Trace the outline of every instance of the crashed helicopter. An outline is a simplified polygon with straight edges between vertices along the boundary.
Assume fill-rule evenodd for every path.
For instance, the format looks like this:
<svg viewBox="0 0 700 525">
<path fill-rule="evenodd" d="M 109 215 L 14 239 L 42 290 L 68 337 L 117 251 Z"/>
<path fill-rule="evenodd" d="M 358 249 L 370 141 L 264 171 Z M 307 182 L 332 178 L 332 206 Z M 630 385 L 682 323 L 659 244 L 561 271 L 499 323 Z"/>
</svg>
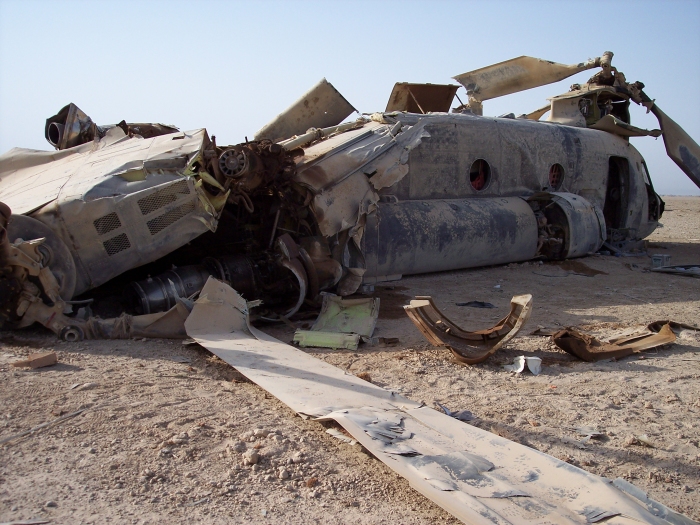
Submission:
<svg viewBox="0 0 700 525">
<path fill-rule="evenodd" d="M 67 340 L 128 334 L 130 329 L 103 331 L 76 313 L 102 291 L 127 290 L 119 307 L 130 314 L 151 315 L 168 310 L 199 292 L 210 275 L 226 282 L 256 306 L 257 318 L 272 320 L 291 316 L 326 290 L 345 296 L 406 275 L 523 261 L 535 258 L 564 259 L 594 253 L 606 242 L 618 249 L 641 241 L 656 228 L 665 204 L 656 193 L 643 158 L 629 142 L 629 137 L 662 135 L 670 158 L 700 187 L 700 147 L 644 93 L 642 82 L 630 83 L 611 63 L 613 53 L 570 66 L 524 56 L 453 77 L 467 90 L 468 102 L 451 109 L 459 85 L 396 83 L 385 111 L 344 122 L 356 109 L 324 79 L 249 140 L 233 146 L 222 146 L 203 129 L 185 132 L 161 124 L 125 123 L 100 127 L 72 103 L 46 121 L 45 135 L 55 152 L 15 148 L 0 157 L 1 244 L 0 265 L 0 325 L 19 328 L 38 321 Z M 548 105 L 524 116 L 483 117 L 483 101 L 554 82 L 592 68 L 601 68 L 588 82 L 550 99 Z M 630 101 L 656 114 L 661 130 L 644 130 L 630 125 Z"/>
</svg>

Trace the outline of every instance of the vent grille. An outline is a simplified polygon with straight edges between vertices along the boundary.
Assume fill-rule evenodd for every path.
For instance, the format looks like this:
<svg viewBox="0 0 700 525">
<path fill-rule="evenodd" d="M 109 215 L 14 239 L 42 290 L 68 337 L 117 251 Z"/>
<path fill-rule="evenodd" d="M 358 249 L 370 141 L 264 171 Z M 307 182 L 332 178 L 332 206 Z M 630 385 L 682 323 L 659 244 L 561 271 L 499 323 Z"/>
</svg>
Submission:
<svg viewBox="0 0 700 525">
<path fill-rule="evenodd" d="M 142 215 L 147 215 L 177 200 L 180 195 L 190 195 L 190 190 L 186 180 L 182 180 L 155 192 L 148 196 L 138 200 L 138 204 L 141 211 Z"/>
<path fill-rule="evenodd" d="M 164 229 L 195 210 L 195 205 L 193 202 L 189 202 L 173 209 L 166 213 L 147 222 L 147 225 L 151 235 L 155 235 Z"/>
<path fill-rule="evenodd" d="M 99 236 L 101 236 L 106 234 L 121 227 L 122 225 L 120 220 L 116 213 L 113 212 L 97 219 L 93 223 L 95 228 Z"/>
<path fill-rule="evenodd" d="M 129 249 L 131 246 L 130 242 L 126 234 L 122 232 L 122 234 L 116 236 L 103 242 L 103 245 L 108 255 L 111 256 L 122 251 Z"/>
</svg>

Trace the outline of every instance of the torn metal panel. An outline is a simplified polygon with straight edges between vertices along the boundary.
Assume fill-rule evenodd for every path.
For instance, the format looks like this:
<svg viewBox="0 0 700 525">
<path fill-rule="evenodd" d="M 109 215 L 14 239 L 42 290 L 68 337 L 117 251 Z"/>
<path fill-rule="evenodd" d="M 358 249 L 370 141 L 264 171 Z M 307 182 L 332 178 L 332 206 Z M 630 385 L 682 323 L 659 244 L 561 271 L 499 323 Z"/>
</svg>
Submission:
<svg viewBox="0 0 700 525">
<path fill-rule="evenodd" d="M 485 360 L 515 336 L 527 321 L 531 313 L 532 301 L 532 295 L 515 295 L 511 300 L 511 308 L 510 313 L 491 328 L 477 331 L 467 331 L 459 327 L 446 317 L 435 305 L 431 297 L 418 297 L 404 308 L 408 316 L 429 342 L 435 346 L 444 347 L 451 351 L 456 362 L 467 365 L 475 364 Z"/>
<path fill-rule="evenodd" d="M 232 288 L 210 278 L 186 323 L 187 334 L 300 414 L 335 421 L 377 458 L 410 482 L 411 486 L 465 523 L 489 525 L 548 523 L 584 525 L 591 515 L 604 516 L 614 525 L 625 525 L 637 522 L 664 525 L 675 523 L 669 514 L 657 515 L 606 479 L 593 475 L 545 454 L 469 425 L 359 379 L 252 328 L 249 323 L 246 303 Z"/>
<path fill-rule="evenodd" d="M 358 111 L 324 78 L 312 88 L 286 110 L 258 131 L 255 135 L 255 140 L 268 139 L 274 142 L 304 133 L 310 128 L 325 128 L 339 124 L 353 112 Z"/>
<path fill-rule="evenodd" d="M 137 337 L 174 339 L 185 339 L 187 334 L 184 325 L 185 321 L 189 315 L 190 308 L 181 300 L 169 310 L 165 312 L 132 316 L 124 314 L 114 319 L 89 318 L 84 325 L 84 337 L 90 339 L 127 339 Z"/>
<path fill-rule="evenodd" d="M 311 347 L 340 349 L 357 350 L 360 340 L 360 335 L 351 333 L 342 333 L 322 331 L 296 330 L 292 340 L 301 347 Z"/>
<path fill-rule="evenodd" d="M 47 152 L 16 148 L 0 157 L 0 200 L 10 206 L 15 214 L 28 213 L 61 196 L 62 200 L 78 197 L 88 200 L 146 189 L 153 185 L 151 178 L 146 182 L 146 175 L 160 176 L 163 171 L 172 171 L 182 173 L 208 140 L 204 129 L 161 136 L 149 139 L 137 137 L 128 138 L 120 128 L 113 128 L 103 139 L 57 152 Z M 130 181 L 141 182 L 127 186 Z M 118 174 L 123 180 L 114 179 Z"/>
<path fill-rule="evenodd" d="M 324 294 L 321 312 L 311 328 L 312 331 L 327 332 L 353 333 L 368 338 L 372 336 L 378 319 L 380 302 L 380 298 L 355 298 L 351 299 L 339 297 L 331 294 Z"/>
<path fill-rule="evenodd" d="M 386 108 L 386 112 L 402 111 L 405 112 L 426 114 L 430 112 L 448 112 L 459 86 L 455 85 L 425 84 L 403 83 L 396 83 L 391 94 Z"/>
<path fill-rule="evenodd" d="M 67 243 L 76 262 L 77 276 L 76 295 L 104 283 L 127 270 L 158 259 L 209 230 L 215 230 L 217 223 L 215 210 L 207 208 L 202 200 L 194 178 L 171 175 L 168 181 L 158 185 L 154 181 L 142 190 L 89 200 L 79 198 L 55 202 L 46 207 L 40 219 L 54 230 L 74 232 Z M 86 222 L 86 216 L 93 219 Z"/>
<path fill-rule="evenodd" d="M 372 335 L 377 321 L 379 310 L 379 298 L 365 298 L 347 299 L 331 294 L 324 294 L 321 312 L 309 331 L 303 330 L 295 330 L 294 341 L 302 347 L 314 347 L 343 348 L 353 350 L 357 349 L 361 336 L 366 342 Z"/>
<path fill-rule="evenodd" d="M 407 166 L 410 152 L 421 144 L 422 139 L 430 136 L 422 122 L 414 126 L 402 126 L 399 122 L 385 125 L 370 121 L 361 129 L 346 133 L 309 147 L 297 164 L 296 180 L 310 189 L 314 194 L 312 207 L 322 235 L 330 236 L 354 226 L 364 213 L 371 212 L 379 199 L 375 190 L 397 183 L 409 172 Z M 329 141 L 337 141 L 336 147 L 329 151 Z"/>
<path fill-rule="evenodd" d="M 657 333 L 650 332 L 617 338 L 605 343 L 589 335 L 580 332 L 574 328 L 567 328 L 559 331 L 552 336 L 552 340 L 560 349 L 585 361 L 593 362 L 603 359 L 620 358 L 663 345 L 675 342 L 676 337 L 670 326 L 666 324 L 661 327 Z"/>
<path fill-rule="evenodd" d="M 0 158 L 0 199 L 9 204 L 15 214 L 28 213 L 39 207 L 44 208 L 34 216 L 52 231 L 52 236 L 65 243 L 75 262 L 76 282 L 74 288 L 62 296 L 66 299 L 99 285 L 128 270 L 164 256 L 207 231 L 216 229 L 218 212 L 195 176 L 188 176 L 189 169 L 209 141 L 205 130 L 159 136 L 149 139 L 125 136 L 122 128 L 114 127 L 100 140 L 53 153 L 57 160 L 41 152 L 14 150 Z"/>
</svg>

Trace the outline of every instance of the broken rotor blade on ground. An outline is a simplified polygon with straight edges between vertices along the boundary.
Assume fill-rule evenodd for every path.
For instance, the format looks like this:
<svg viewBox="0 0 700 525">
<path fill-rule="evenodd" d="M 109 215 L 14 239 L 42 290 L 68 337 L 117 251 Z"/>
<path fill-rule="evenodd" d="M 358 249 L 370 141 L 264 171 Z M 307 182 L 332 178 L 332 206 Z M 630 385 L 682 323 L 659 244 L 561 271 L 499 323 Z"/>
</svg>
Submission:
<svg viewBox="0 0 700 525">
<path fill-rule="evenodd" d="M 632 521 L 659 524 L 675 523 L 655 516 L 637 497 L 615 487 L 610 480 L 591 474 L 541 452 L 464 423 L 409 399 L 364 381 L 255 329 L 250 325 L 246 301 L 226 284 L 210 277 L 186 322 L 187 334 L 301 415 L 338 423 L 357 441 L 379 460 L 409 481 L 412 487 L 465 523 L 485 525 L 496 523 L 524 525 L 535 523 L 583 524 L 592 504 L 596 505 L 596 515 L 625 516 L 625 520 L 611 521 L 616 525 Z"/>
<path fill-rule="evenodd" d="M 675 342 L 676 337 L 669 324 L 664 324 L 658 330 L 658 334 L 651 331 L 644 333 L 614 339 L 606 343 L 570 327 L 559 331 L 551 337 L 556 346 L 568 353 L 585 361 L 593 362 L 603 359 L 621 358 L 636 353 L 659 346 Z"/>
<path fill-rule="evenodd" d="M 404 307 L 408 316 L 429 342 L 435 346 L 445 347 L 452 351 L 455 361 L 461 364 L 469 365 L 482 362 L 515 336 L 531 315 L 532 298 L 530 294 L 514 296 L 511 300 L 511 308 L 510 313 L 491 328 L 477 331 L 466 331 L 459 327 L 447 318 L 436 306 L 431 297 L 427 296 L 418 296 Z"/>
</svg>

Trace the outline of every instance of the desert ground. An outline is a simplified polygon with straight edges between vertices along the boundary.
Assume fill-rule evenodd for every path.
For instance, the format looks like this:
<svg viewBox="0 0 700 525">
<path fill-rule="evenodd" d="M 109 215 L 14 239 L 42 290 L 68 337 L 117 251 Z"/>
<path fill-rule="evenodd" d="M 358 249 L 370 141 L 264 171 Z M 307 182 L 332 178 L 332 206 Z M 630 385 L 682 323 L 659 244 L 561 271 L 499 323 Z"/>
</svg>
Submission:
<svg viewBox="0 0 700 525">
<path fill-rule="evenodd" d="M 39 326 L 0 335 L 0 523 L 36 517 L 54 524 L 307 523 L 392 524 L 458 523 L 456 519 L 419 494 L 359 445 L 350 445 L 324 432 L 329 425 L 302 418 L 199 345 L 166 340 L 125 340 L 64 343 Z M 412 277 L 375 289 L 382 302 L 375 337 L 399 337 L 398 346 L 360 346 L 358 351 L 305 349 L 316 357 L 357 375 L 365 371 L 373 382 L 431 406 L 440 403 L 452 409 L 467 409 L 477 418 L 469 423 L 559 458 L 600 476 L 629 479 L 653 498 L 698 521 L 700 515 L 700 332 L 682 330 L 676 343 L 617 360 L 585 363 L 557 349 L 547 337 L 529 335 L 538 328 L 582 327 L 604 338 L 663 318 L 690 324 L 700 324 L 700 279 L 649 272 L 650 256 L 621 257 L 598 255 L 578 259 L 574 265 L 532 262 Z M 468 368 L 454 364 L 445 350 L 430 347 L 400 308 L 416 295 L 431 295 L 449 317 L 468 329 L 486 328 L 505 315 L 512 295 L 533 293 L 535 310 L 521 334 L 485 362 Z M 667 197 L 663 225 L 648 238 L 648 254 L 669 254 L 673 264 L 700 263 L 700 197 Z M 10 367 L 11 363 L 37 350 L 56 350 L 59 364 L 34 370 Z M 521 354 L 541 357 L 542 374 L 508 372 L 502 366 Z M 288 343 L 294 331 L 289 326 L 262 326 L 263 330 Z M 575 427 L 592 426 L 603 435 L 582 445 Z M 475 300 L 492 302 L 498 309 L 461 308 L 454 303 Z M 256 448 L 262 460 L 253 467 L 243 465 L 243 451 Z M 5 439 L 51 421 L 52 423 L 11 441 Z"/>
</svg>

